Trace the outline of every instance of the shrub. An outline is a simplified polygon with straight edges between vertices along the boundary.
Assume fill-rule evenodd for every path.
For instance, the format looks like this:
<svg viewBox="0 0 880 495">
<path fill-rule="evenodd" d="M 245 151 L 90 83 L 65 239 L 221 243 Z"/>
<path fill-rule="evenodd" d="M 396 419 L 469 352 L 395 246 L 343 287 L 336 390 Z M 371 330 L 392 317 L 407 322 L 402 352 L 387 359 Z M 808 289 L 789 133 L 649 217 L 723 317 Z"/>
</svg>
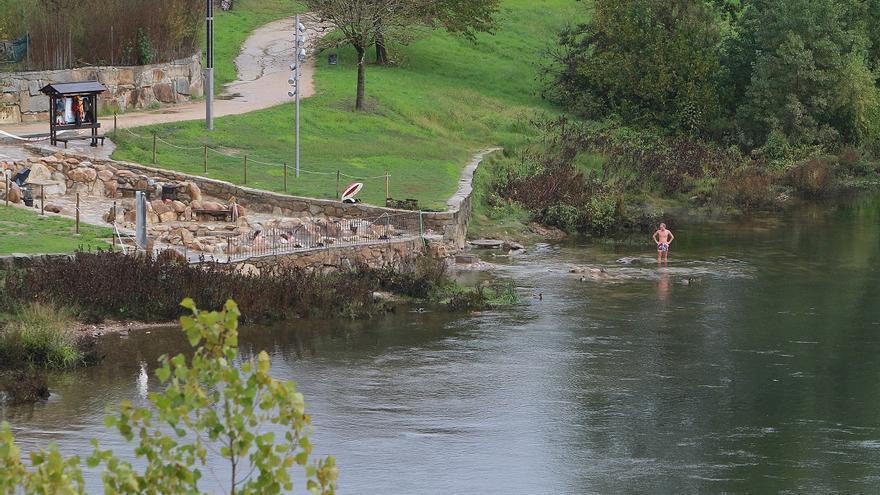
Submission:
<svg viewBox="0 0 880 495">
<path fill-rule="evenodd" d="M 293 382 L 277 380 L 270 375 L 270 358 L 264 350 L 252 358 L 240 356 L 238 350 L 238 309 L 233 301 L 227 301 L 222 312 L 199 312 L 191 300 L 184 300 L 184 306 L 192 311 L 192 316 L 181 318 L 183 330 L 194 350 L 189 360 L 182 354 L 161 357 L 156 376 L 164 387 L 162 391 L 149 394 L 150 407 L 136 407 L 129 401 L 121 402 L 118 413 L 106 417 L 105 424 L 116 429 L 125 440 L 136 445 L 137 467 L 116 457 L 112 451 L 102 451 L 96 439 L 88 464 L 92 469 L 104 464 L 102 476 L 105 494 L 175 493 L 203 493 L 199 484 L 203 472 L 224 465 L 226 476 L 216 480 L 222 493 L 267 494 L 289 493 L 294 489 L 291 469 L 297 465 L 305 471 L 304 488 L 313 494 L 332 495 L 335 491 L 338 473 L 333 456 L 312 462 L 312 445 L 308 438 L 311 420 L 305 409 L 304 399 Z M 63 458 L 55 444 L 30 455 L 30 470 L 23 461 L 8 424 L 4 422 L 0 427 L 0 493 L 34 493 L 71 494 L 85 493 L 80 457 Z"/>
<path fill-rule="evenodd" d="M 37 367 L 60 369 L 72 368 L 81 362 L 83 356 L 79 349 L 76 335 L 70 328 L 73 318 L 69 312 L 47 304 L 36 302 L 26 306 L 18 311 L 13 318 L 0 333 L 0 362 L 5 366 L 19 366 L 24 364 Z"/>
<path fill-rule="evenodd" d="M 746 211 L 771 207 L 775 202 L 772 186 L 774 182 L 772 174 L 768 171 L 758 168 L 741 168 L 728 177 L 719 182 L 719 193 L 722 199 L 729 202 Z"/>
<path fill-rule="evenodd" d="M 357 267 L 351 270 L 328 273 L 279 265 L 270 273 L 264 270 L 258 275 L 248 275 L 236 270 L 235 266 L 211 263 L 194 266 L 181 263 L 172 256 L 161 256 L 157 259 L 109 252 L 87 253 L 79 252 L 71 259 L 50 260 L 20 272 L 10 274 L 6 282 L 7 297 L 0 303 L 9 305 L 24 301 L 56 302 L 75 309 L 82 317 L 93 320 L 108 318 L 132 319 L 147 321 L 165 321 L 180 316 L 181 310 L 178 301 L 189 295 L 203 307 L 219 308 L 226 299 L 236 298 L 252 322 L 311 317 L 369 317 L 383 310 L 383 305 L 374 303 L 373 292 L 382 288 L 415 297 L 426 297 L 434 287 L 445 283 L 446 277 L 442 267 L 424 259 L 402 263 L 394 268 L 376 269 Z"/>
<path fill-rule="evenodd" d="M 786 175 L 786 182 L 800 194 L 806 197 L 819 197 L 828 195 L 833 190 L 835 183 L 833 165 L 828 158 L 818 157 L 806 161 L 797 165 L 790 169 Z"/>
</svg>

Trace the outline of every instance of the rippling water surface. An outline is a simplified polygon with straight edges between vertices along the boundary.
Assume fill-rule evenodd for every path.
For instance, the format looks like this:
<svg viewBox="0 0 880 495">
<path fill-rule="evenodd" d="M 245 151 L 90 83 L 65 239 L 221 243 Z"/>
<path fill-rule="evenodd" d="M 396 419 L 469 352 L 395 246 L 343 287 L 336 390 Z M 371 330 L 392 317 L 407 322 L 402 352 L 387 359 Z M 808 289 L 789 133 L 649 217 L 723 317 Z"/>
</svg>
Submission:
<svg viewBox="0 0 880 495">
<path fill-rule="evenodd" d="M 313 437 L 319 454 L 335 453 L 341 471 L 340 494 L 431 494 L 476 493 L 532 494 L 643 493 L 845 493 L 877 491 L 880 481 L 880 201 L 876 197 L 841 206 L 821 205 L 747 223 L 720 223 L 677 229 L 669 266 L 658 269 L 649 246 L 618 247 L 580 243 L 538 246 L 518 258 L 486 258 L 500 265 L 498 273 L 517 284 L 524 304 L 512 310 L 458 317 L 432 312 L 404 312 L 371 322 L 299 322 L 283 328 L 248 329 L 242 339 L 245 354 L 266 348 L 272 355 L 275 376 L 295 379 L 305 395 L 317 429 Z M 105 407 L 128 398 L 140 403 L 157 382 L 151 374 L 158 355 L 187 348 L 175 329 L 110 338 L 104 343 L 108 357 L 103 365 L 53 379 L 53 398 L 31 407 L 0 410 L 0 417 L 10 421 L 25 449 L 55 439 L 65 452 L 87 454 L 92 436 L 121 452 L 127 449 L 101 425 Z M 603 280 L 593 282 L 567 272 L 574 265 L 604 266 Z M 97 491 L 98 473 L 89 472 L 89 483 Z"/>
</svg>

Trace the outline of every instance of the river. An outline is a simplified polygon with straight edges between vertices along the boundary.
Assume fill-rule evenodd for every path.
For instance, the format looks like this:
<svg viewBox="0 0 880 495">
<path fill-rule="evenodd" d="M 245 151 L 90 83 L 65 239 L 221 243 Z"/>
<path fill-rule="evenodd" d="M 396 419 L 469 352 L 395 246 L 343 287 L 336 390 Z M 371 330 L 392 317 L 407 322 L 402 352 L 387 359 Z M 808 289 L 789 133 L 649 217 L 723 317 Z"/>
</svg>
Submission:
<svg viewBox="0 0 880 495">
<path fill-rule="evenodd" d="M 511 309 L 465 316 L 405 311 L 369 322 L 298 322 L 282 328 L 244 330 L 243 353 L 268 349 L 276 376 L 297 380 L 314 420 L 316 453 L 337 455 L 341 494 L 410 494 L 765 493 L 849 493 L 877 491 L 880 474 L 880 198 L 862 198 L 842 204 L 810 205 L 787 213 L 739 222 L 713 223 L 677 228 L 669 265 L 658 270 L 650 246 L 570 243 L 537 246 L 516 258 L 486 258 L 500 265 L 497 273 L 518 285 L 523 304 Z M 66 453 L 88 454 L 92 436 L 121 453 L 129 449 L 101 424 L 105 408 L 127 398 L 143 404 L 146 392 L 158 385 L 151 371 L 158 355 L 188 346 L 176 329 L 106 338 L 102 345 L 108 356 L 102 365 L 52 379 L 53 398 L 33 406 L 2 409 L 0 417 L 11 422 L 24 450 L 55 439 Z M 602 264 L 613 280 L 583 281 L 568 272 L 572 264 Z M 87 471 L 88 484 L 98 491 L 98 473 Z M 636 258 L 636 263 L 618 263 L 624 257 Z"/>
</svg>

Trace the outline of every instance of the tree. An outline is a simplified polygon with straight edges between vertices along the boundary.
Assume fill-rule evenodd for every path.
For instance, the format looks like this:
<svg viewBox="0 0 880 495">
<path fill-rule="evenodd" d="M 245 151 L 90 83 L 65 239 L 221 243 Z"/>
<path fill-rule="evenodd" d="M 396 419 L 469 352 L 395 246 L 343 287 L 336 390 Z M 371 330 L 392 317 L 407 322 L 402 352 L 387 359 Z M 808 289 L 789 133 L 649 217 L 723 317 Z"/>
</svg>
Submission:
<svg viewBox="0 0 880 495">
<path fill-rule="evenodd" d="M 130 442 L 137 440 L 136 456 L 146 458 L 146 468 L 138 473 L 131 464 L 120 460 L 110 451 L 102 451 L 93 439 L 94 451 L 88 460 L 90 466 L 106 465 L 103 477 L 105 493 L 120 494 L 165 493 L 198 493 L 203 470 L 213 471 L 219 457 L 227 464 L 227 482 L 216 481 L 224 485 L 224 494 L 284 494 L 294 489 L 289 470 L 296 464 L 305 468 L 308 490 L 314 494 L 334 494 L 337 471 L 333 457 L 309 464 L 312 447 L 307 437 L 310 417 L 305 413 L 303 395 L 297 392 L 293 383 L 275 380 L 269 374 L 269 356 L 263 351 L 254 359 L 240 359 L 238 352 L 238 309 L 234 302 L 229 301 L 222 312 L 199 312 L 190 299 L 182 304 L 193 311 L 193 316 L 181 318 L 183 329 L 195 350 L 190 362 L 181 354 L 173 357 L 163 356 L 156 374 L 165 387 L 163 392 L 150 394 L 151 408 L 137 408 L 127 401 L 122 403 L 118 415 L 108 417 L 106 422 Z M 27 493 L 52 494 L 83 494 L 84 488 L 78 456 L 63 460 L 55 446 L 31 455 L 32 471 L 24 467 L 8 425 L 4 423 L 0 433 L 0 495 L 14 494 L 19 487 Z M 281 438 L 267 428 L 274 425 Z M 241 360 L 240 368 L 232 365 Z"/>
<path fill-rule="evenodd" d="M 592 22 L 562 31 L 560 38 L 560 50 L 555 55 L 555 65 L 549 69 L 552 79 L 545 92 L 545 96 L 588 118 L 620 117 L 625 123 L 641 125 L 658 125 L 674 130 L 700 132 L 718 110 L 716 80 L 719 68 L 721 34 L 712 11 L 702 2 L 695 0 L 598 0 L 594 2 Z"/>
<path fill-rule="evenodd" d="M 495 17 L 501 0 L 409 0 L 407 7 L 410 17 L 416 24 L 423 24 L 432 28 L 441 28 L 451 33 L 460 35 L 471 41 L 475 41 L 477 33 L 483 32 L 492 33 L 497 25 Z M 380 30 L 376 42 L 376 60 L 377 64 L 383 65 L 389 62 L 384 33 Z"/>
<path fill-rule="evenodd" d="M 355 110 L 363 110 L 365 97 L 365 57 L 367 49 L 389 33 L 412 24 L 412 13 L 408 0 L 303 0 L 308 9 L 313 12 L 322 20 L 332 25 L 340 36 L 334 43 L 351 45 L 356 50 L 358 71 Z"/>
<path fill-rule="evenodd" d="M 772 131 L 779 131 L 791 145 L 834 145 L 840 141 L 858 142 L 876 135 L 867 122 L 876 114 L 876 78 L 868 66 L 869 48 L 868 28 L 858 18 L 859 2 L 842 2 L 835 0 L 753 0 L 743 17 L 738 50 L 741 56 L 736 72 L 751 68 L 747 83 L 741 96 L 737 95 L 736 119 L 741 142 L 747 148 L 762 146 Z"/>
</svg>

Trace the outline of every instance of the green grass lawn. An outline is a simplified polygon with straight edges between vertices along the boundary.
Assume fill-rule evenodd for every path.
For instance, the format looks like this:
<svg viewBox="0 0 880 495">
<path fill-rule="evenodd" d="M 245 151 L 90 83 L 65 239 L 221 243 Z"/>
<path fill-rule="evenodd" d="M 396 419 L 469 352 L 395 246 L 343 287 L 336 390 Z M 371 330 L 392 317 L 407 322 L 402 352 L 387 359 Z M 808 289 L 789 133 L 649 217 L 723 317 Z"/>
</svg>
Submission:
<svg viewBox="0 0 880 495">
<path fill-rule="evenodd" d="M 302 168 L 311 172 L 289 181 L 289 193 L 322 198 L 336 197 L 336 171 L 356 177 L 378 177 L 389 171 L 392 197 L 419 199 L 424 208 L 442 208 L 456 188 L 460 171 L 473 153 L 488 146 L 513 146 L 525 142 L 532 133 L 531 120 L 544 113 L 553 115 L 558 111 L 540 99 L 539 71 L 560 27 L 577 20 L 584 8 L 570 0 L 503 0 L 496 35 L 481 34 L 475 44 L 443 32 L 426 32 L 407 47 L 396 47 L 392 55 L 399 65 L 387 68 L 368 66 L 366 74 L 367 112 L 353 113 L 356 73 L 354 51 L 345 48 L 339 52 L 340 65 L 328 67 L 325 53 L 319 57 L 316 79 L 317 95 L 302 102 Z M 283 190 L 281 162 L 293 162 L 293 104 L 288 104 L 252 113 L 216 119 L 214 132 L 208 133 L 200 120 L 134 129 L 145 137 L 154 132 L 171 143 L 195 149 L 179 149 L 159 143 L 158 161 L 160 167 L 202 174 L 202 143 L 238 156 L 230 158 L 211 153 L 209 176 L 241 183 L 243 178 L 242 154 L 250 155 L 249 186 L 277 191 Z M 123 135 L 114 136 L 118 147 L 113 157 L 148 164 L 151 159 L 152 139 Z M 367 179 L 361 198 L 367 203 L 382 204 L 384 196 L 384 179 Z M 239 0 L 243 7 L 293 5 L 286 0 Z M 239 44 L 247 34 L 235 33 L 235 39 L 223 40 L 225 46 Z M 218 36 L 225 16 L 218 13 Z M 253 160 L 277 165 L 260 165 Z M 229 49 L 225 57 L 235 57 Z"/>
<path fill-rule="evenodd" d="M 71 253 L 81 248 L 86 249 L 107 246 L 107 241 L 112 235 L 112 229 L 81 224 L 79 237 L 74 234 L 75 222 L 67 218 L 52 215 L 40 216 L 39 211 L 0 205 L 0 255 L 15 253 Z"/>
</svg>

